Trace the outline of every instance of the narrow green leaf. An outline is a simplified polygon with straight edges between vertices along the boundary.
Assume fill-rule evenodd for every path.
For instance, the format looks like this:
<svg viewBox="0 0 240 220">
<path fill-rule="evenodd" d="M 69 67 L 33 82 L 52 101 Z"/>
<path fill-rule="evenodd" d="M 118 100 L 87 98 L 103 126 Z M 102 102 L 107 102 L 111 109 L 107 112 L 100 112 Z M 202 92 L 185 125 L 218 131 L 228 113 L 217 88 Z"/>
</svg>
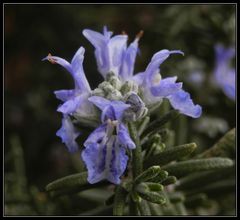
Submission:
<svg viewBox="0 0 240 220">
<path fill-rule="evenodd" d="M 229 177 L 234 175 L 235 171 L 234 167 L 227 167 L 229 168 L 225 168 L 211 171 L 204 171 L 196 173 L 191 174 L 185 177 L 180 179 L 178 184 L 176 187 L 177 190 L 181 190 L 190 189 L 202 186 L 214 182 L 224 179 L 229 178 Z"/>
<path fill-rule="evenodd" d="M 185 203 L 179 202 L 174 204 L 175 210 L 177 213 L 177 215 L 184 216 L 188 215 L 186 208 L 184 204 Z"/>
<path fill-rule="evenodd" d="M 160 170 L 157 176 L 154 177 L 148 180 L 150 182 L 160 183 L 165 180 L 168 176 L 168 172 L 163 170 Z"/>
<path fill-rule="evenodd" d="M 170 111 L 166 114 L 157 120 L 154 121 L 150 123 L 142 134 L 141 136 L 143 137 L 149 135 L 150 133 L 154 133 L 156 132 L 164 125 L 171 120 L 175 119 L 180 114 L 179 111 L 175 110 L 172 110 Z"/>
<path fill-rule="evenodd" d="M 147 149 L 153 145 L 155 143 L 161 143 L 161 138 L 160 134 L 156 133 L 156 134 L 151 135 L 148 139 L 143 145 L 142 143 L 142 149 Z"/>
<path fill-rule="evenodd" d="M 100 182 L 96 184 L 89 184 L 89 182 L 87 180 L 87 172 L 82 172 L 84 173 L 80 173 L 67 176 L 54 181 L 50 183 L 46 186 L 46 191 L 48 191 L 49 192 L 51 196 L 55 197 L 56 196 L 62 195 L 64 194 L 77 192 L 95 187 L 105 185 L 108 183 L 106 182 Z"/>
<path fill-rule="evenodd" d="M 141 201 L 141 199 L 139 195 L 137 194 L 135 190 L 133 190 L 130 194 L 132 200 L 136 203 Z"/>
<path fill-rule="evenodd" d="M 179 177 L 186 175 L 193 172 L 201 171 L 218 169 L 230 167 L 234 164 L 232 160 L 227 158 L 211 158 L 207 159 L 199 159 L 177 162 L 173 164 L 169 164 L 164 166 L 163 168 L 171 174 L 176 176 Z"/>
<path fill-rule="evenodd" d="M 138 201 L 135 201 L 131 198 L 133 197 L 130 197 L 129 206 L 129 215 L 133 216 L 137 216 L 140 215 L 137 204 Z"/>
<path fill-rule="evenodd" d="M 168 194 L 168 197 L 172 204 L 173 203 L 183 202 L 185 199 L 184 195 L 181 193 L 178 192 L 174 193 Z"/>
<path fill-rule="evenodd" d="M 221 195 L 226 192 L 234 192 L 236 185 L 236 181 L 233 179 L 226 179 L 228 180 L 224 180 L 212 183 L 208 185 L 204 186 L 194 189 L 186 191 L 184 192 L 188 195 L 190 195 L 198 193 L 207 193 L 209 195 L 213 195 L 215 196 L 221 194 Z"/>
<path fill-rule="evenodd" d="M 115 193 L 114 200 L 113 211 L 113 215 L 116 216 L 122 216 L 124 213 L 125 202 L 127 194 L 128 194 L 123 187 L 119 186 L 117 186 Z"/>
<path fill-rule="evenodd" d="M 163 213 L 159 204 L 155 204 L 150 202 L 148 202 L 150 208 L 151 214 L 151 215 L 155 216 L 159 216 L 163 215 Z"/>
<path fill-rule="evenodd" d="M 184 202 L 184 204 L 188 207 L 192 207 L 190 208 L 197 207 L 204 205 L 204 203 L 207 199 L 207 195 L 203 193 L 200 193 L 192 196 L 188 196 Z"/>
<path fill-rule="evenodd" d="M 146 184 L 140 183 L 142 184 L 137 185 L 135 189 L 141 198 L 142 197 L 144 199 L 153 203 L 162 204 L 164 204 L 166 201 L 165 197 L 159 192 L 152 192 L 148 191 L 148 186 L 147 188 Z"/>
<path fill-rule="evenodd" d="M 112 195 L 106 199 L 105 204 L 106 205 L 108 206 L 113 204 L 114 202 L 114 200 L 115 194 Z"/>
<path fill-rule="evenodd" d="M 80 173 L 67 176 L 54 181 L 50 183 L 46 186 L 46 191 L 58 190 L 64 188 L 72 187 L 77 185 L 77 186 L 81 187 L 82 186 L 89 185 L 88 181 L 87 180 L 87 176 L 88 176 L 87 172 L 82 172 L 84 173 Z"/>
<path fill-rule="evenodd" d="M 160 183 L 165 186 L 168 185 L 176 183 L 177 179 L 175 176 L 168 176 L 165 180 Z"/>
<path fill-rule="evenodd" d="M 198 156 L 196 157 L 201 158 L 220 157 L 228 157 L 234 159 L 235 159 L 236 156 L 235 151 L 236 142 L 235 144 L 235 134 L 236 132 L 234 127 L 233 129 L 226 133 L 215 145 L 204 152 Z"/>
<path fill-rule="evenodd" d="M 153 166 L 149 168 L 136 177 L 136 179 L 134 181 L 135 184 L 137 184 L 141 182 L 147 181 L 152 178 L 158 175 L 161 169 L 160 166 Z"/>
<path fill-rule="evenodd" d="M 151 214 L 150 208 L 147 201 L 145 200 L 141 200 L 138 204 L 138 208 L 140 212 L 141 216 L 150 216 Z"/>
<path fill-rule="evenodd" d="M 164 188 L 163 185 L 162 185 L 158 183 L 148 182 L 144 182 L 144 184 L 146 184 L 150 192 L 151 191 L 163 191 Z"/>
<path fill-rule="evenodd" d="M 197 145 L 194 143 L 188 143 L 190 144 L 186 144 L 178 146 L 168 148 L 162 152 L 156 155 L 154 155 L 146 161 L 145 162 L 146 166 L 150 166 L 154 164 L 157 165 L 162 165 L 166 164 L 171 161 L 180 159 L 190 154 L 196 149 Z"/>
</svg>

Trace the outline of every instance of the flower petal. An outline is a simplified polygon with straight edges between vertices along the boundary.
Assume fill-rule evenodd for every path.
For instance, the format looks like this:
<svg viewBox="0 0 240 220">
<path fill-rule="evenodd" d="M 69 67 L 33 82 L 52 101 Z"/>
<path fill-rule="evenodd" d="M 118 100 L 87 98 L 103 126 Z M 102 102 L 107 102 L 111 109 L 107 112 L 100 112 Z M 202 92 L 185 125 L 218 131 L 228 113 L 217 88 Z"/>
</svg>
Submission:
<svg viewBox="0 0 240 220">
<path fill-rule="evenodd" d="M 165 97 L 174 93 L 178 91 L 182 88 L 182 83 L 175 83 L 177 77 L 170 77 L 160 80 L 160 83 L 156 86 L 151 87 L 151 91 L 154 96 L 156 96 Z"/>
<path fill-rule="evenodd" d="M 123 114 L 125 110 L 131 107 L 131 105 L 125 103 L 120 101 L 112 101 L 102 112 L 101 118 L 102 122 L 106 121 L 108 119 L 121 121 L 122 119 Z"/>
<path fill-rule="evenodd" d="M 216 45 L 214 49 L 215 49 L 216 57 L 216 62 L 220 63 L 223 62 L 231 60 L 235 55 L 235 49 L 230 47 L 231 48 L 225 48 L 223 45 L 219 44 L 217 45 Z"/>
<path fill-rule="evenodd" d="M 174 109 L 176 109 L 178 110 L 183 114 L 187 115 L 194 118 L 197 118 L 201 116 L 202 110 L 201 106 L 197 105 L 194 105 L 191 98 L 190 97 L 189 93 L 185 92 L 184 90 L 180 90 L 179 92 L 174 93 L 174 94 L 167 97 L 169 100 Z"/>
<path fill-rule="evenodd" d="M 87 139 L 84 143 L 84 145 L 85 147 L 90 144 L 93 143 L 101 143 L 103 140 L 104 136 L 106 136 L 106 134 L 107 124 L 105 123 L 101 125 L 90 134 Z"/>
<path fill-rule="evenodd" d="M 112 146 L 113 145 L 110 164 L 109 165 L 109 172 L 107 178 L 109 181 L 115 184 L 120 184 L 120 178 L 123 174 L 127 166 L 128 157 L 125 152 L 126 152 L 125 148 L 121 147 L 121 146 L 115 138 L 114 144 L 113 142 Z"/>
<path fill-rule="evenodd" d="M 105 107 L 110 104 L 110 101 L 102 97 L 98 96 L 92 96 L 87 99 L 99 108 L 99 109 L 104 110 Z"/>
<path fill-rule="evenodd" d="M 68 100 L 57 109 L 58 112 L 62 112 L 64 114 L 71 114 L 75 112 L 77 110 L 84 100 L 85 98 L 86 100 L 85 94 L 81 94 L 83 95 L 79 95 Z"/>
<path fill-rule="evenodd" d="M 128 157 L 125 154 L 125 149 L 121 147 L 116 140 L 116 136 L 111 136 L 106 144 L 89 144 L 82 152 L 82 158 L 86 165 L 88 170 L 88 179 L 89 183 L 93 184 L 98 182 L 104 179 L 106 179 L 115 184 L 120 184 L 120 177 L 126 169 Z"/>
<path fill-rule="evenodd" d="M 83 92 L 90 92 L 91 90 L 88 82 L 85 75 L 83 68 L 83 62 L 85 49 L 82 47 L 81 46 L 75 54 L 71 62 L 71 65 L 74 78 L 79 89 Z"/>
<path fill-rule="evenodd" d="M 136 85 L 141 85 L 143 83 L 146 76 L 145 72 L 141 72 L 136 74 L 132 77 L 132 80 L 136 83 L 138 84 Z"/>
<path fill-rule="evenodd" d="M 235 100 L 236 92 L 235 88 L 236 84 L 235 86 L 236 82 L 235 80 L 236 74 L 235 69 L 230 69 L 224 78 L 224 83 L 222 83 L 222 88 L 224 92 L 230 99 Z"/>
<path fill-rule="evenodd" d="M 82 151 L 81 156 L 87 167 L 88 173 L 88 182 L 92 184 L 96 183 L 104 179 L 105 179 L 105 171 L 106 151 L 106 145 L 101 145 L 96 143 L 92 143 L 92 144 L 87 145 L 85 149 Z"/>
<path fill-rule="evenodd" d="M 117 136 L 118 134 L 118 139 L 121 145 L 130 149 L 135 149 L 136 147 L 135 143 L 132 140 L 129 134 L 128 130 L 123 123 L 120 123 L 118 127 Z"/>
<path fill-rule="evenodd" d="M 145 82 L 148 87 L 152 86 L 153 82 L 153 77 L 154 75 L 159 73 L 159 67 L 169 56 L 170 55 L 176 53 L 184 55 L 182 54 L 184 53 L 179 50 L 175 50 L 171 51 L 164 49 L 154 54 L 151 60 L 151 61 L 147 67 L 145 71 L 147 75 L 145 78 L 146 79 Z"/>
<path fill-rule="evenodd" d="M 70 117 L 66 115 L 64 115 L 62 121 L 62 127 L 57 131 L 56 135 L 60 137 L 61 138 L 63 143 L 65 143 L 70 153 L 75 152 L 78 150 L 78 145 L 76 141 L 75 140 L 80 134 L 80 133 L 74 126 L 71 121 Z"/>
<path fill-rule="evenodd" d="M 99 108 L 102 110 L 101 119 L 103 123 L 106 119 L 117 120 L 121 120 L 123 114 L 126 109 L 130 107 L 130 105 L 123 103 L 125 102 L 119 101 L 110 101 L 102 97 L 96 96 L 91 96 L 91 97 L 87 99 L 94 104 Z"/>
<path fill-rule="evenodd" d="M 137 37 L 130 45 L 125 52 L 124 55 L 121 68 L 120 75 L 121 76 L 123 80 L 128 80 L 131 76 L 132 78 L 134 67 L 135 61 L 138 50 L 138 43 L 139 39 Z"/>
<path fill-rule="evenodd" d="M 84 29 L 82 33 L 83 33 L 83 34 L 90 42 L 95 48 L 99 48 L 103 47 L 106 42 L 107 39 L 108 41 L 108 37 L 105 36 L 95 31 L 93 31 L 89 29 Z"/>
<path fill-rule="evenodd" d="M 110 40 L 108 44 L 109 56 L 110 61 L 109 64 L 110 64 L 109 68 L 109 72 L 111 71 L 118 75 L 123 58 L 123 54 L 126 49 L 127 44 L 127 36 L 125 35 L 117 35 L 110 39 Z"/>
<path fill-rule="evenodd" d="M 103 35 L 97 32 L 90 30 L 87 29 L 83 30 L 83 34 L 92 44 L 95 48 L 95 55 L 97 62 L 99 72 L 103 75 L 104 79 L 105 78 L 107 73 L 111 72 L 111 71 L 118 75 L 122 61 L 123 57 L 123 53 L 126 49 L 127 36 L 123 35 L 117 35 L 111 38 L 112 32 L 108 32 L 105 26 L 104 28 L 104 33 Z"/>
<path fill-rule="evenodd" d="M 59 91 L 55 91 L 54 94 L 56 95 L 56 99 L 57 98 L 64 102 L 70 99 L 74 96 L 75 92 L 75 90 L 57 90 Z"/>
</svg>

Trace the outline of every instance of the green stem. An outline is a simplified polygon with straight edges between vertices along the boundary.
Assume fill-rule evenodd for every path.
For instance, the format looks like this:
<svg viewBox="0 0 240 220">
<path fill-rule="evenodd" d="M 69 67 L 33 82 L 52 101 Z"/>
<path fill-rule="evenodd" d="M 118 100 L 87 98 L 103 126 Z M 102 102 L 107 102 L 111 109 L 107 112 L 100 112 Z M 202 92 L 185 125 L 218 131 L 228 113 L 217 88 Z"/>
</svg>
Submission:
<svg viewBox="0 0 240 220">
<path fill-rule="evenodd" d="M 136 147 L 132 152 L 132 167 L 133 177 L 134 179 L 139 175 L 141 174 L 143 165 L 142 160 L 142 154 L 140 142 L 139 136 L 137 131 L 136 128 L 135 124 L 133 122 L 128 124 L 129 128 L 130 135 L 132 139 L 136 145 Z"/>
<path fill-rule="evenodd" d="M 132 152 L 132 170 L 133 178 L 134 180 L 137 176 L 141 174 L 143 166 L 142 157 L 141 145 L 140 142 L 139 135 L 136 128 L 135 124 L 132 122 L 128 124 L 129 132 L 132 139 L 136 145 L 136 147 Z M 137 207 L 137 203 L 132 200 L 132 197 L 130 200 L 130 204 L 129 209 L 130 215 L 139 215 L 138 209 Z"/>
</svg>

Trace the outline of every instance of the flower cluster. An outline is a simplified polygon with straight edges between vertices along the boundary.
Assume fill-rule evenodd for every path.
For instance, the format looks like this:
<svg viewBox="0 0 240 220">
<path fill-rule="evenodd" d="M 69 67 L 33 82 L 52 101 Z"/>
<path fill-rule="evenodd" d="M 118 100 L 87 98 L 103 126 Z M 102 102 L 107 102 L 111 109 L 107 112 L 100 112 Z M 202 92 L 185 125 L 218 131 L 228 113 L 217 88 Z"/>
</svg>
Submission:
<svg viewBox="0 0 240 220">
<path fill-rule="evenodd" d="M 179 50 L 171 50 L 164 49 L 154 54 L 150 62 L 144 71 L 139 73 L 134 74 L 134 67 L 135 61 L 138 51 L 138 44 L 139 40 L 142 35 L 142 31 L 138 34 L 133 42 L 127 47 L 128 36 L 125 34 L 118 35 L 111 37 L 113 33 L 109 31 L 104 26 L 103 34 L 87 29 L 83 30 L 83 34 L 95 48 L 95 54 L 98 70 L 105 80 L 96 88 L 92 90 L 89 85 L 84 72 L 83 65 L 84 53 L 85 51 L 83 47 L 78 50 L 70 63 L 62 58 L 49 54 L 44 60 L 48 60 L 53 64 L 57 63 L 64 67 L 72 76 L 75 84 L 75 88 L 71 90 L 61 90 L 55 91 L 55 96 L 64 103 L 56 110 L 63 113 L 62 126 L 57 132 L 57 136 L 59 136 L 66 145 L 70 152 L 74 152 L 79 148 L 76 139 L 80 134 L 74 123 L 86 124 L 91 127 L 95 128 L 84 143 L 84 148 L 81 155 L 85 163 L 88 170 L 88 181 L 92 184 L 105 179 L 115 184 L 120 184 L 120 179 L 127 167 L 128 157 L 126 152 L 137 147 L 129 135 L 127 123 L 133 121 L 140 120 L 147 115 L 153 106 L 162 102 L 163 98 L 168 99 L 172 107 L 185 115 L 195 118 L 200 117 L 202 110 L 200 106 L 194 104 L 190 97 L 189 93 L 183 90 L 181 82 L 176 82 L 178 77 L 169 77 L 162 79 L 159 66 L 172 54 L 184 54 Z"/>
<path fill-rule="evenodd" d="M 216 58 L 215 64 L 214 77 L 218 86 L 222 89 L 226 96 L 228 96 L 230 99 L 235 100 L 235 86 L 236 80 L 235 82 L 236 73 L 235 68 L 232 68 L 230 64 L 235 55 L 235 49 L 233 48 L 225 48 L 223 45 L 219 44 L 215 46 L 215 50 Z"/>
</svg>

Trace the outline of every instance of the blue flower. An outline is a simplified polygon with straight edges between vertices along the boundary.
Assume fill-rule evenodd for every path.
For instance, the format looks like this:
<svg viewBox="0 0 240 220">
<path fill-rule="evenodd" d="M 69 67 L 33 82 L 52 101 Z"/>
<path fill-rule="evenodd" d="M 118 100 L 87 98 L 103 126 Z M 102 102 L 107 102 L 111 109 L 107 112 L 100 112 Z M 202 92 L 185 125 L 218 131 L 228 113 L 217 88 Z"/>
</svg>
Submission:
<svg viewBox="0 0 240 220">
<path fill-rule="evenodd" d="M 191 117 L 196 118 L 200 117 L 202 110 L 200 105 L 194 105 L 190 97 L 189 93 L 185 92 L 182 88 L 182 82 L 176 83 L 177 77 L 169 77 L 162 79 L 160 72 L 159 66 L 172 54 L 184 54 L 180 51 L 176 50 L 171 51 L 164 49 L 154 54 L 152 58 L 145 71 L 133 76 L 133 80 L 138 83 L 138 85 L 142 88 L 144 96 L 144 100 L 148 105 L 153 104 L 162 100 L 162 98 L 167 98 L 174 109 L 179 110 L 181 113 Z"/>
<path fill-rule="evenodd" d="M 125 35 L 117 35 L 111 38 L 112 32 L 107 31 L 107 27 L 104 27 L 103 32 L 103 34 L 87 29 L 83 30 L 83 34 L 91 43 L 95 48 L 95 55 L 99 72 L 101 73 L 104 78 L 106 78 L 106 74 L 110 72 L 114 72 L 117 76 L 119 72 L 122 62 L 122 60 L 123 54 L 126 48 L 127 36 Z"/>
<path fill-rule="evenodd" d="M 224 48 L 224 46 L 219 44 L 215 46 L 216 61 L 215 62 L 214 76 L 217 83 L 222 89 L 226 96 L 228 96 L 230 99 L 235 100 L 235 86 L 236 82 L 235 78 L 236 76 L 236 72 L 234 68 L 231 68 L 230 63 L 234 56 L 235 56 L 235 52 L 234 48 Z"/>
<path fill-rule="evenodd" d="M 70 152 L 77 150 L 77 144 L 74 140 L 77 134 L 79 134 L 74 127 L 70 118 L 66 115 L 73 115 L 80 122 L 93 126 L 97 123 L 96 117 L 97 117 L 96 107 L 92 103 L 88 101 L 88 97 L 89 97 L 91 93 L 91 89 L 85 75 L 83 68 L 83 62 L 85 49 L 82 47 L 80 47 L 72 59 L 71 63 L 59 57 L 53 56 L 50 54 L 42 60 L 47 60 L 54 64 L 58 64 L 64 67 L 72 76 L 74 80 L 75 88 L 71 90 L 59 90 L 54 92 L 57 98 L 61 100 L 63 104 L 59 106 L 57 110 L 63 114 L 62 124 L 62 128 L 57 132 L 57 136 L 61 137 L 63 142 L 66 144 Z M 73 134 L 70 133 L 73 132 Z"/>
<path fill-rule="evenodd" d="M 72 122 L 69 116 L 67 115 L 63 115 L 62 123 L 62 127 L 57 131 L 56 135 L 60 137 L 67 147 L 69 151 L 70 152 L 72 153 L 77 151 L 78 149 L 78 145 L 76 141 L 75 140 L 80 134 L 80 132 L 76 129 L 72 123 Z"/>
<path fill-rule="evenodd" d="M 64 114 L 72 114 L 76 112 L 78 109 L 78 112 L 84 113 L 81 109 L 82 104 L 86 105 L 87 103 L 84 101 L 88 98 L 91 91 L 90 87 L 85 75 L 83 68 L 83 62 L 85 49 L 81 46 L 78 51 L 75 54 L 71 62 L 71 63 L 59 57 L 53 56 L 50 54 L 45 58 L 42 60 L 48 60 L 52 63 L 54 64 L 56 63 L 64 67 L 72 76 L 74 80 L 75 85 L 75 89 L 71 90 L 59 90 L 54 92 L 57 98 L 64 102 L 57 110 L 58 111 Z M 91 108 L 91 103 L 88 103 L 89 107 Z"/>
<path fill-rule="evenodd" d="M 182 89 L 182 82 L 176 82 L 177 77 L 170 77 L 163 79 L 161 78 L 159 66 L 172 54 L 183 54 L 183 52 L 179 50 L 174 50 L 170 51 L 166 49 L 160 51 L 154 54 L 150 62 L 145 71 L 134 75 L 134 66 L 138 48 L 138 42 L 143 33 L 142 31 L 138 34 L 133 42 L 127 47 L 126 43 L 127 39 L 126 35 L 118 35 L 112 38 L 111 39 L 112 32 L 108 32 L 104 28 L 104 35 L 90 30 L 84 30 L 83 33 L 86 38 L 93 44 L 96 50 L 95 54 L 97 61 L 102 60 L 106 64 L 107 68 L 99 68 L 102 75 L 105 76 L 111 71 L 121 79 L 123 83 L 126 81 L 131 81 L 137 84 L 143 97 L 143 100 L 148 107 L 150 107 L 156 103 L 160 103 L 163 98 L 167 98 L 172 106 L 174 108 L 178 110 L 183 114 L 196 118 L 200 117 L 202 110 L 201 106 L 194 104 L 189 94 Z M 117 62 L 117 68 L 114 66 L 112 61 L 113 57 L 109 56 L 108 51 L 114 51 Z M 115 44 L 110 44 L 111 40 L 117 43 Z"/>
<path fill-rule="evenodd" d="M 115 184 L 120 184 L 120 178 L 124 172 L 127 166 L 128 157 L 126 154 L 126 149 L 133 149 L 136 147 L 134 143 L 131 139 L 129 135 L 128 130 L 122 122 L 124 111 L 131 106 L 121 101 L 110 101 L 104 98 L 96 96 L 93 96 L 88 99 L 97 106 L 102 112 L 101 118 L 103 124 L 93 131 L 87 139 L 84 144 L 85 148 L 82 152 L 82 158 L 86 165 L 88 170 L 88 179 L 89 183 L 93 184 L 105 179 Z"/>
</svg>

